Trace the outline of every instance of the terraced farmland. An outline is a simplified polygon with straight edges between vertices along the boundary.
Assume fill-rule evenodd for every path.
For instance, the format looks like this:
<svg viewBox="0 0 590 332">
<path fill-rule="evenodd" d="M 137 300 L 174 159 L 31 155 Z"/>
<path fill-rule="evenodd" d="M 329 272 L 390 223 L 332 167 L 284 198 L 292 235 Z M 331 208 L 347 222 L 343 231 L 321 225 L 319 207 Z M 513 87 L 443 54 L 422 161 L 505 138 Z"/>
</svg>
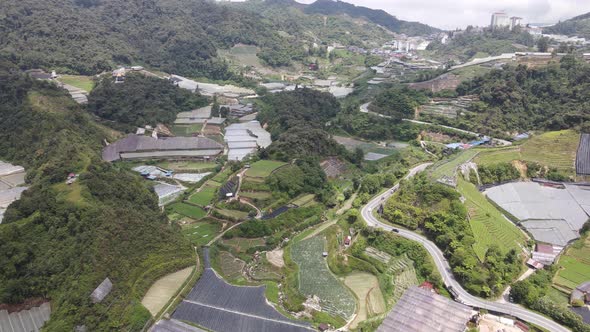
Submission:
<svg viewBox="0 0 590 332">
<path fill-rule="evenodd" d="M 221 224 L 214 220 L 209 220 L 208 222 L 204 221 L 186 225 L 182 229 L 183 233 L 191 242 L 194 245 L 200 246 L 205 245 L 211 241 L 221 230 Z"/>
<path fill-rule="evenodd" d="M 392 275 L 392 282 L 394 286 L 394 292 L 393 296 L 390 300 L 390 303 L 395 303 L 401 298 L 403 294 L 409 287 L 413 286 L 418 285 L 417 275 L 415 271 L 413 261 L 411 260 L 404 254 L 403 256 L 392 259 L 389 266 L 388 270 L 387 275 Z"/>
<path fill-rule="evenodd" d="M 522 159 L 539 163 L 545 165 L 572 172 L 573 173 L 577 149 L 579 142 L 580 135 L 572 130 L 565 130 L 561 131 L 548 132 L 541 135 L 532 137 L 531 139 L 522 145 L 521 151 Z"/>
<path fill-rule="evenodd" d="M 260 191 L 251 191 L 249 192 L 240 192 L 240 196 L 245 198 L 254 199 L 264 200 L 268 199 L 272 197 L 272 195 L 270 192 Z"/>
<path fill-rule="evenodd" d="M 248 177 L 264 178 L 268 177 L 271 173 L 280 167 L 286 165 L 286 163 L 277 161 L 265 160 L 261 160 L 252 164 L 250 168 L 246 171 L 245 175 Z"/>
<path fill-rule="evenodd" d="M 262 238 L 252 238 L 254 239 L 246 238 L 234 237 L 230 239 L 225 239 L 221 241 L 225 245 L 232 247 L 232 249 L 239 253 L 242 252 L 246 252 L 249 248 L 254 247 L 261 246 L 265 245 L 265 240 Z"/>
<path fill-rule="evenodd" d="M 520 147 L 516 148 L 512 148 L 493 150 L 489 149 L 483 150 L 474 158 L 474 162 L 480 165 L 486 165 L 506 162 L 510 162 L 514 160 L 519 160 L 523 158 L 521 158 Z"/>
<path fill-rule="evenodd" d="M 477 189 L 473 184 L 469 183 L 459 177 L 457 190 L 467 199 L 465 203 L 470 219 L 470 223 L 476 242 L 473 248 L 480 260 L 485 259 L 485 254 L 490 245 L 495 244 L 499 245 L 501 249 L 506 251 L 513 249 L 521 251 L 519 244 L 523 244 L 527 241 L 525 235 L 520 231 L 516 225 L 504 218 L 500 211 L 495 208 Z"/>
<path fill-rule="evenodd" d="M 206 216 L 206 212 L 201 208 L 196 206 L 184 203 L 175 203 L 171 205 L 170 205 L 169 209 L 181 215 L 197 220 L 202 218 Z"/>
<path fill-rule="evenodd" d="M 349 327 L 353 329 L 356 328 L 358 324 L 373 315 L 385 312 L 385 303 L 379 285 L 378 279 L 374 275 L 364 272 L 355 272 L 345 277 L 344 282 L 355 294 L 359 302 L 359 307 L 357 311 L 357 315 Z"/>
<path fill-rule="evenodd" d="M 579 240 L 567 250 L 565 254 L 561 256 L 558 263 L 559 271 L 554 279 L 554 283 L 559 286 L 572 290 L 581 283 L 587 281 L 590 277 L 590 236 L 586 236 L 585 238 Z"/>
<path fill-rule="evenodd" d="M 176 136 L 186 137 L 190 137 L 192 136 L 200 133 L 204 125 L 200 124 L 192 124 L 190 125 L 172 125 L 170 128 L 171 132 Z"/>
<path fill-rule="evenodd" d="M 315 295 L 319 297 L 322 309 L 330 314 L 347 319 L 354 314 L 356 307 L 355 301 L 353 296 L 347 288 L 342 285 L 330 271 L 325 260 L 322 256 L 322 253 L 325 249 L 325 238 L 316 236 L 293 244 L 291 251 L 292 260 L 299 266 L 299 291 L 307 296 Z"/>
<path fill-rule="evenodd" d="M 210 186 L 204 185 L 201 189 L 200 191 L 196 192 L 189 197 L 188 201 L 191 203 L 198 205 L 202 207 L 205 207 L 211 204 L 214 198 L 215 198 L 216 188 Z"/>
<path fill-rule="evenodd" d="M 305 194 L 307 195 L 302 195 L 293 200 L 292 203 L 298 206 L 304 206 L 312 202 L 313 201 L 315 196 L 312 194 Z"/>
</svg>

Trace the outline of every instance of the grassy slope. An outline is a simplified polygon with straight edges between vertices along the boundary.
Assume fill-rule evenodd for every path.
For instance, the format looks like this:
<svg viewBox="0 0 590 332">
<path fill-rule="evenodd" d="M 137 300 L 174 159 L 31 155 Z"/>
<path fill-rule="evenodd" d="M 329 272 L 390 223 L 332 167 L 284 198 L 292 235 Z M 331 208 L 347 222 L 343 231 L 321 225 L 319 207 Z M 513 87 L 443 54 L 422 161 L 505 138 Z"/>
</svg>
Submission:
<svg viewBox="0 0 590 332">
<path fill-rule="evenodd" d="M 522 146 L 521 153 L 524 160 L 537 162 L 543 165 L 547 165 L 562 170 L 573 171 L 576 152 L 579 142 L 580 135 L 576 132 L 572 130 L 564 130 L 562 131 L 548 132 L 538 136 L 533 137 Z"/>
<path fill-rule="evenodd" d="M 255 177 L 267 177 L 275 170 L 280 167 L 285 165 L 285 163 L 276 161 L 265 160 L 261 160 L 252 164 L 250 169 L 247 169 L 246 176 Z"/>
<path fill-rule="evenodd" d="M 94 87 L 94 82 L 92 77 L 90 76 L 68 75 L 61 75 L 58 80 L 63 83 L 76 87 L 83 90 L 87 92 L 90 92 Z"/>
<path fill-rule="evenodd" d="M 474 160 L 477 164 L 491 164 L 501 162 L 508 162 L 514 160 L 521 160 L 525 161 L 536 162 L 542 165 L 556 168 L 569 173 L 573 173 L 576 153 L 579 142 L 579 134 L 573 130 L 563 130 L 559 131 L 547 132 L 533 137 L 525 142 L 521 145 L 502 149 L 479 149 L 480 153 Z"/>
</svg>

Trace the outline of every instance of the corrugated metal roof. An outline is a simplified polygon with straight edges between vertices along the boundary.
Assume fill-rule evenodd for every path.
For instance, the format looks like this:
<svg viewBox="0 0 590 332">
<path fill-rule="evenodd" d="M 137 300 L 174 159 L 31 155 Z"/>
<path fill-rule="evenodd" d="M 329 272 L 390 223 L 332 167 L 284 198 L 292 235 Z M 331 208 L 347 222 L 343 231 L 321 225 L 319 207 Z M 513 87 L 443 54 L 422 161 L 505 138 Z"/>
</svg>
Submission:
<svg viewBox="0 0 590 332">
<path fill-rule="evenodd" d="M 93 303 L 97 303 L 102 302 L 103 299 L 111 292 L 113 285 L 109 278 L 108 277 L 103 280 L 103 281 L 92 293 L 90 296 Z"/>
<path fill-rule="evenodd" d="M 102 156 L 105 161 L 112 161 L 119 160 L 122 153 L 133 152 L 163 151 L 168 150 L 215 150 L 208 155 L 215 155 L 218 151 L 223 149 L 223 145 L 211 139 L 202 137 L 174 137 L 154 138 L 146 136 L 130 135 L 104 148 Z"/>
<path fill-rule="evenodd" d="M 576 159 L 576 173 L 579 175 L 590 175 L 590 134 L 582 134 L 580 140 L 577 152 Z"/>
<path fill-rule="evenodd" d="M 473 311 L 468 306 L 452 301 L 430 291 L 413 286 L 408 289 L 387 316 L 381 325 L 377 330 L 379 332 L 421 332 L 426 331 L 449 332 L 461 332 L 465 331 L 467 323 L 471 317 Z"/>
<path fill-rule="evenodd" d="M 28 310 L 22 310 L 18 312 L 9 313 L 5 310 L 0 310 L 0 331 L 5 332 L 35 332 L 39 331 L 43 325 L 50 317 L 51 309 L 50 304 L 47 302 L 38 307 L 34 307 Z"/>
</svg>

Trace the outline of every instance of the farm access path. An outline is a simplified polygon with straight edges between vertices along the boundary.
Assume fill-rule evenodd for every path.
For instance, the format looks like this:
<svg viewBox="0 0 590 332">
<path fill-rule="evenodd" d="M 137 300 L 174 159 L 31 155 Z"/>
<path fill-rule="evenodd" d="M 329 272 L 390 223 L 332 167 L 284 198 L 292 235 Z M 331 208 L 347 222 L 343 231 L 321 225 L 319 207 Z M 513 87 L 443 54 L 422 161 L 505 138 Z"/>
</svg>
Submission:
<svg viewBox="0 0 590 332">
<path fill-rule="evenodd" d="M 429 253 L 432 257 L 446 287 L 451 288 L 457 293 L 456 301 L 473 307 L 480 308 L 499 313 L 507 314 L 536 325 L 553 332 L 566 332 L 570 330 L 548 318 L 515 304 L 507 303 L 497 303 L 481 299 L 470 294 L 462 287 L 454 277 L 450 266 L 440 249 L 432 242 L 423 236 L 408 230 L 398 229 L 399 233 L 395 234 L 420 243 Z M 369 226 L 381 228 L 387 231 L 391 231 L 395 228 L 380 221 L 373 215 L 373 211 L 387 198 L 394 194 L 399 188 L 399 183 L 384 193 L 379 195 L 374 198 L 362 208 L 361 213 L 363 218 Z M 404 179 L 408 179 L 425 170 L 432 163 L 425 163 L 412 168 L 409 173 Z"/>
<path fill-rule="evenodd" d="M 481 136 L 486 136 L 482 134 L 462 129 L 448 126 L 427 122 L 410 119 L 402 119 L 402 121 L 410 122 L 412 123 L 426 125 L 436 126 L 458 132 L 478 137 Z M 384 118 L 392 118 L 389 116 L 370 111 L 369 109 L 370 103 L 366 103 L 361 105 L 360 106 L 360 112 L 369 114 L 377 116 Z M 492 140 L 497 142 L 504 146 L 509 146 L 513 143 L 506 140 L 496 138 L 492 138 Z"/>
</svg>

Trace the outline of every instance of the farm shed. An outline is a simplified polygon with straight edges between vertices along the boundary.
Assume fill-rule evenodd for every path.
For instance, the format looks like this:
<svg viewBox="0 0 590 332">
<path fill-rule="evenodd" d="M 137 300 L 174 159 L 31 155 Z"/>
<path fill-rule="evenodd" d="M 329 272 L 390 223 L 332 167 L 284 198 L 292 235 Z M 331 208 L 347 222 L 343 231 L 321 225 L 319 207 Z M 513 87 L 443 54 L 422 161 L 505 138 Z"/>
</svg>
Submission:
<svg viewBox="0 0 590 332">
<path fill-rule="evenodd" d="M 17 173 L 21 173 L 25 171 L 23 167 L 21 166 L 16 166 L 9 163 L 7 163 L 0 161 L 0 176 L 5 176 Z"/>
<path fill-rule="evenodd" d="M 16 188 L 12 188 L 5 190 L 0 191 L 0 208 L 6 208 L 13 202 L 19 199 L 21 195 L 27 188 L 25 187 L 14 187 Z"/>
<path fill-rule="evenodd" d="M 165 183 L 157 183 L 154 187 L 154 191 L 158 197 L 159 201 L 159 206 L 163 206 L 169 203 L 177 198 L 185 189 L 185 188 L 178 186 Z"/>
<path fill-rule="evenodd" d="M 378 153 L 369 152 L 364 156 L 364 160 L 371 161 L 376 161 L 384 158 L 388 156 L 387 155 Z"/>
<path fill-rule="evenodd" d="M 222 152 L 223 146 L 219 143 L 208 138 L 200 137 L 179 137 L 157 138 L 134 135 L 132 134 L 105 147 L 102 153 L 103 160 L 111 162 L 123 159 L 148 158 L 179 158 L 186 157 L 195 158 L 199 157 L 203 158 L 216 156 Z"/>
<path fill-rule="evenodd" d="M 174 319 L 192 322 L 211 330 L 219 332 L 250 331 L 276 331 L 289 332 L 314 331 L 308 323 L 288 319 L 267 303 L 265 296 L 265 286 L 252 287 L 248 286 L 233 286 L 220 279 L 210 265 L 208 248 L 204 248 L 204 263 L 205 269 L 201 277 L 188 295 L 172 315 Z"/>
<path fill-rule="evenodd" d="M 569 241 L 579 237 L 578 232 L 587 220 L 590 203 L 590 192 L 581 186 L 567 185 L 562 189 L 545 186 L 532 182 L 510 183 L 490 188 L 485 193 L 488 197 L 503 209 L 521 221 L 523 226 L 532 233 L 536 240 L 564 247 Z"/>
<path fill-rule="evenodd" d="M 550 244 L 538 243 L 536 245 L 536 250 L 532 254 L 532 259 L 536 261 L 545 265 L 551 265 L 562 250 L 563 250 L 564 246 L 555 246 Z"/>
<path fill-rule="evenodd" d="M 580 140 L 576 156 L 576 173 L 579 175 L 590 175 L 590 134 L 582 134 Z"/>
<path fill-rule="evenodd" d="M 0 310 L 0 331 L 5 332 L 38 332 L 44 324 L 50 317 L 51 309 L 48 301 L 40 306 L 25 310 L 10 313 L 6 310 Z"/>
<path fill-rule="evenodd" d="M 103 282 L 91 293 L 90 297 L 93 303 L 99 303 L 111 292 L 113 285 L 109 278 L 108 277 L 103 280 Z"/>
<path fill-rule="evenodd" d="M 252 121 L 250 122 L 232 124 L 225 129 L 225 141 L 228 145 L 229 150 L 228 153 L 228 160 L 236 160 L 241 161 L 256 150 L 259 147 L 266 148 L 272 143 L 270 135 L 260 124 L 258 121 Z"/>
<path fill-rule="evenodd" d="M 590 281 L 587 281 L 577 286 L 572 292 L 570 298 L 570 302 L 572 302 L 576 300 L 581 301 L 584 303 L 590 303 Z"/>
<path fill-rule="evenodd" d="M 472 310 L 468 306 L 458 303 L 436 294 L 428 290 L 413 286 L 408 289 L 387 316 L 377 330 L 379 332 L 420 332 L 427 331 L 450 332 L 462 332 L 466 330 L 466 325 L 472 316 Z"/>
</svg>

